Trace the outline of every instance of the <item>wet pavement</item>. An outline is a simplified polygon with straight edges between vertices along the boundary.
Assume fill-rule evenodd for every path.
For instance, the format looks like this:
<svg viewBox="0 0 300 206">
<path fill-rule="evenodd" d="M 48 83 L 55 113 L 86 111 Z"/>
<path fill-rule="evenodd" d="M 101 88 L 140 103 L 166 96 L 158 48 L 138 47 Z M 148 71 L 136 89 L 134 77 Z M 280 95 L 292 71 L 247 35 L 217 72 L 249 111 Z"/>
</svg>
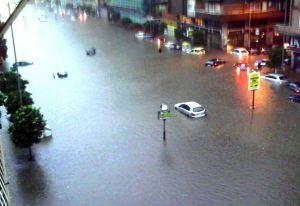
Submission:
<svg viewBox="0 0 300 206">
<path fill-rule="evenodd" d="M 210 51 L 205 55 L 198 57 L 164 49 L 161 55 L 153 43 L 137 40 L 132 32 L 100 19 L 89 18 L 87 22 L 81 23 L 49 13 L 45 22 L 40 22 L 33 6 L 27 6 L 24 13 L 27 17 L 19 17 L 15 27 L 15 32 L 18 60 L 34 61 L 33 65 L 19 69 L 22 77 L 29 80 L 28 91 L 32 93 L 36 106 L 40 108 L 52 130 L 53 137 L 33 146 L 36 162 L 27 162 L 27 150 L 16 149 L 11 143 L 6 133 L 8 125 L 3 116 L 2 121 L 4 125 L 2 136 L 11 197 L 13 205 L 110 205 L 153 205 L 162 206 L 187 205 L 300 205 L 300 151 L 299 104 L 288 102 L 287 97 L 293 93 L 283 85 L 278 85 L 261 80 L 261 89 L 255 93 L 255 110 L 250 109 L 252 97 L 247 84 L 247 75 L 242 72 L 238 75 L 231 67 L 238 60 L 220 51 Z M 184 101 L 196 101 L 206 108 L 208 117 L 200 119 L 190 119 L 173 110 L 173 104 Z M 162 141 L 162 121 L 157 120 L 157 112 L 161 103 L 168 104 L 174 117 L 167 120 L 167 142 Z M 221 57 L 228 61 L 224 66 L 213 69 L 203 67 L 205 60 L 216 56 Z M 60 70 L 66 70 L 70 76 L 64 79 L 53 78 L 53 74 Z M 95 56 L 87 57 L 84 50 L 94 46 L 97 51 Z M 11 48 L 8 62 L 13 62 Z M 299 75 L 292 75 L 292 79 L 299 79 Z"/>
</svg>

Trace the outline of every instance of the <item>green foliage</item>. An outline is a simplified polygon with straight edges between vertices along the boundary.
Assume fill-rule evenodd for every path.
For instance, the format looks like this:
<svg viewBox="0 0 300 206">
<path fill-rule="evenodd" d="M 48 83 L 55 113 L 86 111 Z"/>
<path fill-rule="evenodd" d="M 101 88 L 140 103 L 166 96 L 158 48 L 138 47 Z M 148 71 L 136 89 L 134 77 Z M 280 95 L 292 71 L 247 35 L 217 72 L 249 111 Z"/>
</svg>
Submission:
<svg viewBox="0 0 300 206">
<path fill-rule="evenodd" d="M 277 68 L 281 66 L 282 60 L 282 50 L 284 53 L 284 56 L 283 57 L 286 58 L 287 54 L 285 50 L 283 51 L 283 48 L 281 47 L 274 47 L 276 48 L 272 48 L 269 52 L 268 54 L 270 61 L 269 63 L 268 61 L 268 66 L 272 68 Z"/>
<path fill-rule="evenodd" d="M 146 21 L 143 25 L 144 27 L 144 31 L 148 33 L 150 32 L 151 28 L 151 22 L 150 21 Z"/>
<path fill-rule="evenodd" d="M 5 39 L 0 38 L 0 59 L 3 58 L 3 60 L 6 60 L 7 56 L 8 58 L 7 52 L 8 48 L 7 47 L 7 40 Z M 1 24 L 0 26 L 1 28 Z"/>
<path fill-rule="evenodd" d="M 129 27 L 132 22 L 130 18 L 125 17 L 121 19 L 122 25 L 126 27 Z"/>
<path fill-rule="evenodd" d="M 175 37 L 177 40 L 178 41 L 182 40 L 184 37 L 184 30 L 181 28 L 176 28 L 175 31 Z"/>
<path fill-rule="evenodd" d="M 3 106 L 7 98 L 7 96 L 1 92 L 0 93 L 0 106 Z"/>
<path fill-rule="evenodd" d="M 12 113 L 12 119 L 13 121 L 8 130 L 11 135 L 11 139 L 14 144 L 18 147 L 23 148 L 27 148 L 31 147 L 34 143 L 38 143 L 39 142 L 39 138 L 42 134 L 43 131 L 45 127 L 45 121 L 43 120 L 43 116 L 40 112 L 39 109 L 37 109 L 31 106 L 23 106 L 17 110 L 13 115 Z"/>
<path fill-rule="evenodd" d="M 17 91 L 18 89 L 18 74 L 15 72 L 9 71 L 7 71 L 3 73 L 4 74 L 0 76 L 0 91 L 7 95 L 11 92 L 13 91 Z M 23 92 L 25 90 L 26 86 L 27 83 L 28 85 L 28 81 L 26 80 L 21 79 L 21 77 L 19 74 L 20 82 L 20 88 Z"/>
<path fill-rule="evenodd" d="M 199 45 L 203 46 L 205 43 L 205 36 L 204 32 L 200 31 L 194 31 L 193 34 L 193 44 L 196 46 L 201 46 Z"/>
<path fill-rule="evenodd" d="M 160 35 L 164 35 L 164 32 L 167 27 L 167 24 L 163 22 L 161 22 L 160 24 L 159 22 L 158 29 L 158 34 Z"/>
<path fill-rule="evenodd" d="M 20 95 L 18 91 L 13 91 L 9 93 L 6 100 L 4 104 L 6 108 L 8 114 L 12 114 L 16 112 L 21 106 L 20 99 Z M 23 91 L 22 94 L 22 100 L 23 106 L 28 105 L 32 105 L 33 103 L 33 99 L 32 101 L 31 95 L 29 92 Z"/>
</svg>

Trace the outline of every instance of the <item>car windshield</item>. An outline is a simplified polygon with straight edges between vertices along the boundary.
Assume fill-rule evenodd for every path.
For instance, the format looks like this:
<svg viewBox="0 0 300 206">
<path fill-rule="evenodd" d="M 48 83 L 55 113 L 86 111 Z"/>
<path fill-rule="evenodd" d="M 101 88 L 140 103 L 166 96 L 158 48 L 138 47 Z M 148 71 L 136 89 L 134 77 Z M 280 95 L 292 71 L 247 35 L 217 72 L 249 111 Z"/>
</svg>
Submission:
<svg viewBox="0 0 300 206">
<path fill-rule="evenodd" d="M 195 107 L 194 109 L 193 107 L 193 112 L 200 112 L 204 110 L 204 108 L 202 107 Z"/>
<path fill-rule="evenodd" d="M 247 51 L 243 50 L 244 51 L 240 51 L 243 53 L 247 53 Z"/>
<path fill-rule="evenodd" d="M 282 76 L 278 78 L 281 80 L 287 80 L 288 79 L 287 76 Z"/>
</svg>

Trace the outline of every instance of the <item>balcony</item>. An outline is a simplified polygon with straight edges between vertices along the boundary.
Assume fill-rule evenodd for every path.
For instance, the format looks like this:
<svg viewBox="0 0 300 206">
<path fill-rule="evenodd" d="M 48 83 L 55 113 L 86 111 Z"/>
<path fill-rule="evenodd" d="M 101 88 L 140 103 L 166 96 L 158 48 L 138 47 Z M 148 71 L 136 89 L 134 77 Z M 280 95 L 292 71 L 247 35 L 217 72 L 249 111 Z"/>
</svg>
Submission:
<svg viewBox="0 0 300 206">
<path fill-rule="evenodd" d="M 233 10 L 209 12 L 209 11 L 202 9 L 197 9 L 196 12 L 196 16 L 201 18 L 213 20 L 223 22 L 237 21 L 241 21 L 249 19 L 249 10 Z M 271 9 L 266 11 L 258 10 L 251 10 L 251 19 L 254 20 L 277 19 L 283 19 L 284 15 L 284 13 L 276 9 L 272 10 Z"/>
</svg>

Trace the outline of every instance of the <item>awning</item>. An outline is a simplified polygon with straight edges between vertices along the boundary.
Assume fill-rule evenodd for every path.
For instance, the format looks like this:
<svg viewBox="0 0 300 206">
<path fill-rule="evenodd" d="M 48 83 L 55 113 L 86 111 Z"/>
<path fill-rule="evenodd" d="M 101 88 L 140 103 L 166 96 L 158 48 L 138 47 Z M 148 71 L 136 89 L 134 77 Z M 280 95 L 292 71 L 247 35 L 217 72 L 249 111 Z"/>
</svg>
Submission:
<svg viewBox="0 0 300 206">
<path fill-rule="evenodd" d="M 277 33 L 293 36 L 300 36 L 300 29 L 295 27 L 282 25 L 283 24 L 276 24 L 274 27 L 275 31 L 279 32 Z"/>
</svg>

